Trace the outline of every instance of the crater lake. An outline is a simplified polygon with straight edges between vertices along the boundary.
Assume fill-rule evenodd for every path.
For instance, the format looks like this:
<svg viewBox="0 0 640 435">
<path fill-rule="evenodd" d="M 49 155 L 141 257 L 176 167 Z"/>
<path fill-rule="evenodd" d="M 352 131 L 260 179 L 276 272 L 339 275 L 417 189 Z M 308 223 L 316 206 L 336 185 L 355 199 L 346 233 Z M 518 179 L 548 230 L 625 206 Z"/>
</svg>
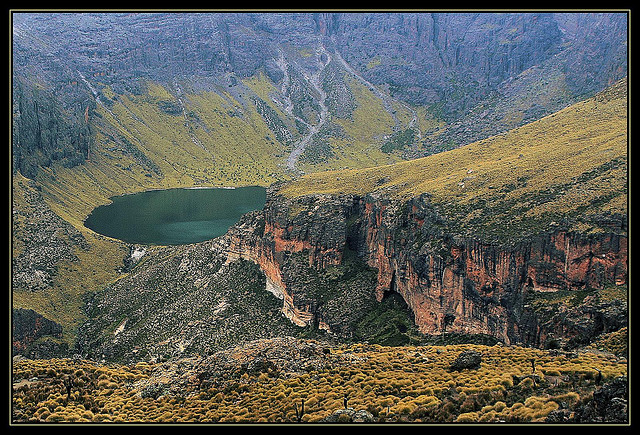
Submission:
<svg viewBox="0 0 640 435">
<path fill-rule="evenodd" d="M 266 188 L 257 186 L 234 188 L 185 188 L 147 191 L 134 194 L 112 197 L 110 204 L 100 206 L 94 209 L 84 222 L 86 227 L 100 234 L 131 243 L 155 245 L 176 245 L 202 242 L 222 235 L 246 213 L 255 210 L 262 209 L 266 200 Z"/>
</svg>

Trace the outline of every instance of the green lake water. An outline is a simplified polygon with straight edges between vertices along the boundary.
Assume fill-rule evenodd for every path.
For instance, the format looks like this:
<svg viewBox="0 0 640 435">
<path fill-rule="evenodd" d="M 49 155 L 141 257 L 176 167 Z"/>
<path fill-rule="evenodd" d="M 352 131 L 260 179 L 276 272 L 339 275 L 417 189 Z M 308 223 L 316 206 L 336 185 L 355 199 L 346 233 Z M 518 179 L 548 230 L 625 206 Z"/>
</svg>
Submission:
<svg viewBox="0 0 640 435">
<path fill-rule="evenodd" d="M 133 243 L 160 245 L 175 245 L 195 243 L 221 236 L 247 212 L 263 208 L 266 200 L 266 189 L 262 187 L 252 186 L 231 189 L 220 188 L 175 189 L 150 191 L 110 198 L 113 203 L 95 208 L 85 221 L 85 226 L 100 234 Z"/>
</svg>

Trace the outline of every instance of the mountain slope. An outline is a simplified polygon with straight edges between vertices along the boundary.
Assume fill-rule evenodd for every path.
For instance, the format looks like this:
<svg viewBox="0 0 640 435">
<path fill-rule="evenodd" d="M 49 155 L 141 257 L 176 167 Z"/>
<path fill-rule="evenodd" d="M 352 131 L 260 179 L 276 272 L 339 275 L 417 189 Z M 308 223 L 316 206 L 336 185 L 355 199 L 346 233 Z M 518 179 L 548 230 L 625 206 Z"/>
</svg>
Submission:
<svg viewBox="0 0 640 435">
<path fill-rule="evenodd" d="M 627 88 L 626 79 L 594 97 L 512 131 L 453 150 L 428 157 L 381 167 L 310 174 L 285 185 L 279 192 L 291 198 L 307 194 L 359 194 L 376 193 L 396 198 L 409 198 L 427 192 L 444 214 L 460 224 L 462 231 L 471 232 L 494 242 L 504 242 L 522 237 L 536 229 L 546 228 L 552 221 L 566 220 L 570 226 L 582 230 L 591 230 L 591 218 L 602 214 L 627 215 Z"/>
<path fill-rule="evenodd" d="M 84 314 L 81 310 L 82 295 L 99 291 L 122 277 L 120 271 L 132 248 L 123 243 L 94 234 L 82 222 L 94 207 L 108 202 L 111 196 L 157 188 L 259 184 L 264 186 L 293 177 L 286 163 L 293 150 L 304 144 L 294 168 L 303 172 L 372 166 L 367 170 L 319 175 L 282 189 L 282 193 L 294 197 L 302 192 L 374 192 L 386 187 L 385 195 L 405 197 L 428 191 L 443 214 L 464 225 L 455 230 L 464 234 L 482 234 L 484 240 L 511 244 L 520 234 L 531 235 L 552 222 L 563 225 L 567 212 L 570 228 L 594 229 L 603 219 L 583 219 L 581 213 L 594 207 L 615 217 L 625 216 L 625 156 L 620 150 L 626 126 L 618 110 L 604 104 L 611 111 L 610 124 L 589 114 L 596 109 L 581 105 L 585 123 L 577 128 L 600 126 L 580 137 L 548 118 L 536 127 L 526 127 L 510 138 L 527 143 L 550 129 L 566 129 L 564 143 L 579 147 L 588 134 L 608 141 L 601 131 L 618 130 L 611 148 L 583 149 L 584 164 L 561 167 L 555 164 L 571 157 L 570 146 L 554 148 L 553 162 L 547 148 L 510 149 L 505 157 L 501 136 L 473 145 L 475 154 L 445 154 L 384 169 L 378 166 L 460 145 L 475 138 L 479 129 L 483 137 L 551 112 L 582 95 L 588 95 L 626 72 L 626 14 L 280 14 L 164 14 L 47 14 L 13 14 L 14 216 L 29 214 L 30 210 L 64 221 L 53 234 L 50 225 L 30 225 L 19 219 L 14 220 L 14 265 L 51 249 L 57 251 L 44 261 L 35 261 L 34 277 L 46 276 L 44 293 L 24 279 L 14 287 L 14 307 L 35 310 L 61 325 L 70 345 Z M 76 230 L 85 243 L 74 244 Z M 442 175 L 422 179 L 425 173 Z"/>
<path fill-rule="evenodd" d="M 554 340 L 571 346 L 590 341 L 610 327 L 613 331 L 625 326 L 628 257 L 627 220 L 627 88 L 624 80 L 593 98 L 498 137 L 494 137 L 437 155 L 381 167 L 310 174 L 272 189 L 263 213 L 263 220 L 245 224 L 239 233 L 232 232 L 231 253 L 259 264 L 271 288 L 283 296 L 283 312 L 297 325 L 318 325 L 334 334 L 343 335 L 366 317 L 366 312 L 346 308 L 341 290 L 316 293 L 315 288 L 335 288 L 326 285 L 327 277 L 350 273 L 354 257 L 360 269 L 376 271 L 374 296 L 378 303 L 400 293 L 421 333 L 434 334 L 453 332 L 490 335 L 506 342 L 543 346 Z M 544 295 L 554 294 L 577 311 L 556 317 Z M 597 295 L 611 288 L 620 296 L 611 304 Z M 579 320 L 585 311 L 594 313 L 584 325 Z M 354 299 L 359 291 L 353 286 Z"/>
<path fill-rule="evenodd" d="M 69 265 L 58 260 L 60 255 L 51 256 L 46 263 L 32 265 L 49 277 L 42 296 L 34 297 L 35 286 L 24 280 L 15 282 L 13 298 L 15 308 L 35 309 L 47 318 L 63 325 L 65 341 L 72 345 L 78 323 L 84 316 L 80 309 L 84 292 L 97 290 L 116 278 L 130 248 L 122 242 L 100 236 L 84 227 L 84 220 L 95 207 L 109 202 L 109 197 L 150 189 L 201 186 L 269 185 L 275 181 L 289 179 L 291 175 L 286 167 L 286 160 L 296 143 L 308 133 L 296 129 L 294 120 L 275 102 L 285 98 L 267 76 L 262 74 L 237 82 L 232 86 L 223 86 L 210 79 L 177 79 L 165 85 L 151 81 L 136 81 L 136 90 L 117 93 L 94 78 L 85 80 L 101 88 L 97 98 L 85 113 L 93 136 L 81 153 L 85 156 L 81 165 L 53 159 L 29 172 L 31 179 L 23 179 L 19 172 L 14 177 L 14 208 L 21 213 L 28 213 L 21 198 L 25 195 L 38 203 L 37 207 L 49 210 L 76 229 L 84 238 L 87 247 L 74 255 Z M 308 152 L 314 152 L 318 136 L 328 141 L 337 134 L 342 142 L 334 148 L 349 158 L 348 165 L 362 166 L 399 160 L 370 147 L 366 152 L 348 150 L 352 145 L 364 147 L 372 137 L 390 132 L 390 124 L 378 124 L 353 142 L 338 126 L 339 119 L 328 122 L 329 129 L 319 131 L 297 164 L 298 168 L 308 160 Z M 24 228 L 14 220 L 14 255 L 30 258 L 48 248 L 44 228 L 36 226 Z M 364 105 L 372 99 L 368 90 L 356 89 L 357 101 L 354 105 L 356 120 L 364 116 L 384 117 L 384 107 Z M 20 185 L 34 185 L 39 191 L 37 198 L 24 192 Z M 360 134 L 362 130 L 347 126 L 348 134 Z M 60 304 L 66 298 L 72 298 L 78 304 Z M 344 161 L 340 155 L 333 162 Z M 73 247 L 63 246 L 67 250 L 78 250 Z M 39 243 L 28 242 L 37 238 Z"/>
<path fill-rule="evenodd" d="M 308 79 L 320 73 L 321 65 L 332 62 L 370 88 L 394 118 L 394 131 L 399 129 L 400 110 L 412 112 L 411 129 L 432 121 L 450 123 L 450 127 L 415 132 L 419 142 L 398 154 L 415 157 L 458 146 L 504 131 L 556 111 L 597 91 L 626 75 L 627 13 L 338 13 L 240 13 L 210 14 L 186 13 L 73 13 L 67 14 L 13 13 L 13 73 L 54 94 L 58 108 L 53 116 L 69 123 L 65 130 L 83 133 L 94 109 L 94 98 L 109 102 L 103 92 L 120 94 L 139 92 L 141 79 L 172 86 L 176 79 L 203 78 L 232 89 L 239 80 L 265 73 L 274 84 L 290 93 L 303 122 L 318 121 L 318 99 L 325 91 L 330 100 L 336 91 L 324 80 L 317 90 Z M 46 152 L 48 158 L 78 165 L 89 145 L 89 137 L 66 137 Z M 33 142 L 25 139 L 13 145 L 18 167 L 47 164 L 48 160 L 32 156 Z M 423 119 L 417 119 L 418 107 L 426 108 Z M 345 116 L 333 108 L 333 113 L 338 119 Z M 362 145 L 350 152 L 362 154 Z M 173 38 L 176 34 L 183 35 L 179 43 Z"/>
<path fill-rule="evenodd" d="M 170 345 L 162 352 L 199 353 L 238 343 L 244 336 L 245 325 L 256 334 L 277 334 L 281 327 L 269 329 L 265 318 L 256 326 L 238 316 L 237 333 L 222 343 L 206 332 L 226 323 L 225 310 L 213 313 L 199 307 L 214 308 L 228 297 L 229 269 L 245 278 L 234 285 L 234 293 L 241 295 L 259 291 L 301 332 L 339 340 L 397 344 L 423 342 L 431 336 L 452 333 L 484 336 L 511 344 L 576 348 L 626 327 L 627 305 L 626 134 L 626 84 L 624 80 L 597 96 L 507 134 L 422 159 L 374 168 L 317 173 L 269 188 L 266 208 L 247 215 L 222 238 L 185 248 L 167 248 L 151 251 L 137 267 L 93 295 L 90 318 L 81 326 L 80 354 L 131 360 L 134 343 L 140 355 L 156 355 L 162 346 Z M 245 259 L 258 266 L 251 269 Z"/>
</svg>

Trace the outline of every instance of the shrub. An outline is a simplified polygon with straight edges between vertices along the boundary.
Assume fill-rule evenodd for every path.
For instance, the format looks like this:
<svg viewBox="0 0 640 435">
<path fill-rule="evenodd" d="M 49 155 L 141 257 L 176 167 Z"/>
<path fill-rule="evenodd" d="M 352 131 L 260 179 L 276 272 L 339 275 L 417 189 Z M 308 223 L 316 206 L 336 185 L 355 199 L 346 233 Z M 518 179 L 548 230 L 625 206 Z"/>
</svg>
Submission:
<svg viewBox="0 0 640 435">
<path fill-rule="evenodd" d="M 57 412 L 55 412 L 51 414 L 45 419 L 45 422 L 60 422 L 64 421 L 64 416 L 61 414 Z"/>
<path fill-rule="evenodd" d="M 486 413 L 481 414 L 478 420 L 478 421 L 483 422 L 488 422 L 495 421 L 497 413 L 493 410 L 491 410 Z"/>
<path fill-rule="evenodd" d="M 394 412 L 398 414 L 406 415 L 410 414 L 417 409 L 418 406 L 415 403 L 411 402 L 403 402 L 405 403 L 401 403 L 390 409 Z"/>
<path fill-rule="evenodd" d="M 579 402 L 580 400 L 580 395 L 576 392 L 567 392 L 567 393 L 559 395 L 553 396 L 553 400 L 557 402 L 565 402 L 571 404 L 575 404 Z"/>
<path fill-rule="evenodd" d="M 471 422 L 477 422 L 479 418 L 479 416 L 477 412 L 467 412 L 461 414 L 457 417 L 455 421 L 458 422 L 464 422 L 462 423 Z"/>
<path fill-rule="evenodd" d="M 341 423 L 350 422 L 351 420 L 351 418 L 349 414 L 343 413 L 339 415 L 337 419 L 337 422 Z"/>
<path fill-rule="evenodd" d="M 41 407 L 36 411 L 34 415 L 37 419 L 41 420 L 45 420 L 51 413 L 48 407 Z"/>
<path fill-rule="evenodd" d="M 506 403 L 501 401 L 497 401 L 493 406 L 493 409 L 498 412 L 502 412 L 506 407 Z"/>
<path fill-rule="evenodd" d="M 534 383 L 533 379 L 531 377 L 527 377 L 525 378 L 519 382 L 518 387 L 523 390 L 529 390 L 533 389 Z"/>
</svg>

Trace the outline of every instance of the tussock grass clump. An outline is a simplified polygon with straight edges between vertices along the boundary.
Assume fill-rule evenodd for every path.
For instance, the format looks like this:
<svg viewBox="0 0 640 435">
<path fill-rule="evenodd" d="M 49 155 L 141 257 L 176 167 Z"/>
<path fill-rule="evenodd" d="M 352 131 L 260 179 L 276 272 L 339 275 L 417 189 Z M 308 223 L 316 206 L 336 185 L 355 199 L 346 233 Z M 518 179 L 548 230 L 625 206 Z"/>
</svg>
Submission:
<svg viewBox="0 0 640 435">
<path fill-rule="evenodd" d="M 236 377 L 218 378 L 216 384 L 201 390 L 194 381 L 198 374 L 187 368 L 178 378 L 162 377 L 163 363 L 142 363 L 130 365 L 100 365 L 90 361 L 76 361 L 63 359 L 18 361 L 14 365 L 13 415 L 15 421 L 116 422 L 297 422 L 296 407 L 305 402 L 303 422 L 319 422 L 344 406 L 345 398 L 349 408 L 366 410 L 380 422 L 539 422 L 560 406 L 571 409 L 590 397 L 598 386 L 595 369 L 602 371 L 604 381 L 627 374 L 626 360 L 617 359 L 603 353 L 582 353 L 573 359 L 541 350 L 517 347 L 472 345 L 387 347 L 354 345 L 331 349 L 336 363 L 323 369 L 266 376 L 262 373 L 244 373 Z M 450 365 L 463 350 L 475 350 L 482 353 L 484 361 L 491 361 L 480 369 L 449 370 Z M 168 383 L 160 395 L 142 394 L 152 376 Z M 537 358 L 539 370 L 546 372 L 532 383 L 530 358 Z M 61 379 L 67 371 L 75 381 L 69 397 Z M 417 355 L 427 358 L 407 371 L 407 363 Z M 183 385 L 171 392 L 170 384 L 179 382 Z M 27 379 L 39 379 L 21 387 Z"/>
</svg>

